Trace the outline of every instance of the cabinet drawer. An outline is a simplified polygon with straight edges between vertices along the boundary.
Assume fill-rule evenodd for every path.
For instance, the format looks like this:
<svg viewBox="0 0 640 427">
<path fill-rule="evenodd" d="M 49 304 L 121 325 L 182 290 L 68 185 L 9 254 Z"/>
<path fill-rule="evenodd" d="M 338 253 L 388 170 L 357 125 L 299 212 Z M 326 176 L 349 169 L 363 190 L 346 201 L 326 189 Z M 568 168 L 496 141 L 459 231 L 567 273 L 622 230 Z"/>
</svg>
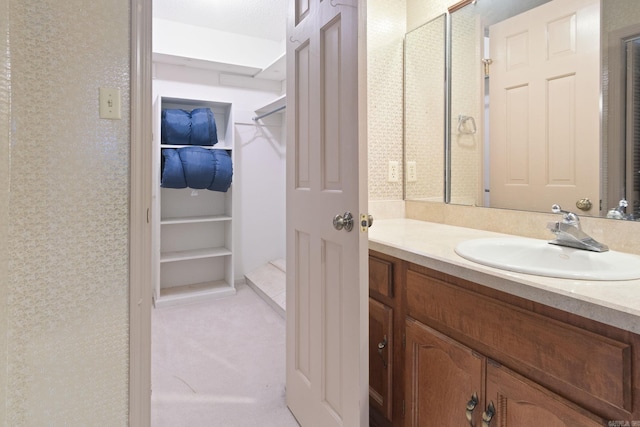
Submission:
<svg viewBox="0 0 640 427">
<path fill-rule="evenodd" d="M 541 384 L 585 404 L 595 399 L 626 411 L 632 411 L 631 361 L 632 353 L 630 344 L 611 339 L 508 304 L 409 269 L 406 276 L 407 314 L 445 333 L 518 371 L 523 372 Z"/>
<path fill-rule="evenodd" d="M 393 263 L 369 255 L 369 286 L 370 290 L 390 298 L 394 296 L 393 281 Z"/>
</svg>

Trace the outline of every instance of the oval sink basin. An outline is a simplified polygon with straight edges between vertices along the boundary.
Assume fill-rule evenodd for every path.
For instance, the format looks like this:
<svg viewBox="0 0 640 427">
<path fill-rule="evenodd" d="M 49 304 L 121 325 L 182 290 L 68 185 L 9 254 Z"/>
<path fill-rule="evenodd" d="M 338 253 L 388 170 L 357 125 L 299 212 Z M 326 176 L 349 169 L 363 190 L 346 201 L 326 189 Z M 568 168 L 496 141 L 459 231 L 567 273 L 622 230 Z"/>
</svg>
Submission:
<svg viewBox="0 0 640 427">
<path fill-rule="evenodd" d="M 544 240 L 524 238 L 488 238 L 464 241 L 455 248 L 455 252 L 462 257 L 474 262 L 496 268 L 516 272 L 558 278 L 601 281 L 630 280 L 640 278 L 640 256 L 613 251 L 609 251 L 600 253 L 553 245 Z"/>
</svg>

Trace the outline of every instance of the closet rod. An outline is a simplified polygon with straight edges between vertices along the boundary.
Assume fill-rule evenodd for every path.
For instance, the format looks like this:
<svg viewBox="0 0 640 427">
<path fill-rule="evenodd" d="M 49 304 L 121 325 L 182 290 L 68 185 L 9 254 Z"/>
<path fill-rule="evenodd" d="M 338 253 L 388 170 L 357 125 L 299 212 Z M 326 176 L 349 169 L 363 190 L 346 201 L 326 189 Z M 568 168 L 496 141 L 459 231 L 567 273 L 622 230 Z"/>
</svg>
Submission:
<svg viewBox="0 0 640 427">
<path fill-rule="evenodd" d="M 257 116 L 252 119 L 254 121 L 256 121 L 275 113 L 280 111 L 286 108 L 286 104 L 282 106 L 277 108 L 271 111 L 261 115 Z"/>
</svg>

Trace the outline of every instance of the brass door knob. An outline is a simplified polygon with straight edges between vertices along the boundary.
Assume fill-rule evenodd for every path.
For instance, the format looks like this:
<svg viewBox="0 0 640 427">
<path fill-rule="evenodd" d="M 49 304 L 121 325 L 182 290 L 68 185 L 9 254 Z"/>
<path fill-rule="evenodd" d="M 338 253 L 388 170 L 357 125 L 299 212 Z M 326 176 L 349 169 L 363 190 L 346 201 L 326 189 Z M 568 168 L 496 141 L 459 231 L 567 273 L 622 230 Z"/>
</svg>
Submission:
<svg viewBox="0 0 640 427">
<path fill-rule="evenodd" d="M 592 203 L 589 198 L 585 198 L 578 200 L 576 203 L 576 207 L 581 210 L 584 211 L 589 211 L 592 207 Z"/>
</svg>

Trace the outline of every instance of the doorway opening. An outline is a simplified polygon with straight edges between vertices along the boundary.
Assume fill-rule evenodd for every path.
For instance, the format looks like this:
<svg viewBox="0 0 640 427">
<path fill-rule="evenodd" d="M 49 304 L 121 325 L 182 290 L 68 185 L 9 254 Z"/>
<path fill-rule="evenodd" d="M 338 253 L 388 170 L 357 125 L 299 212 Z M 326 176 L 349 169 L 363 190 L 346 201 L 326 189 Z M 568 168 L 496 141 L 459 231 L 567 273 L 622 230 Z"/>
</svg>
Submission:
<svg viewBox="0 0 640 427">
<path fill-rule="evenodd" d="M 215 3 L 207 5 L 192 3 L 175 8 L 175 1 L 153 0 L 153 110 L 152 211 L 156 213 L 152 229 L 154 307 L 152 311 L 152 426 L 175 425 L 175 421 L 194 417 L 191 424 L 198 424 L 198 419 L 219 424 L 255 423 L 261 415 L 279 425 L 296 425 L 284 402 L 284 320 L 245 284 L 245 277 L 266 265 L 284 258 L 285 140 L 285 117 L 282 111 L 256 119 L 274 108 L 274 103 L 284 103 L 285 78 L 284 65 L 285 0 Z M 170 140 L 171 131 L 182 123 L 170 121 L 173 113 L 188 120 L 190 140 Z M 211 112 L 205 127 L 212 138 L 193 144 L 193 136 L 201 131 L 195 115 L 203 109 Z M 218 169 L 206 170 L 184 158 L 194 152 L 201 156 L 214 158 Z M 185 183 L 173 185 L 173 165 L 183 167 Z M 211 184 L 203 188 L 192 180 L 195 167 L 195 181 L 211 177 Z M 219 186 L 223 171 L 230 180 L 230 186 Z"/>
</svg>

